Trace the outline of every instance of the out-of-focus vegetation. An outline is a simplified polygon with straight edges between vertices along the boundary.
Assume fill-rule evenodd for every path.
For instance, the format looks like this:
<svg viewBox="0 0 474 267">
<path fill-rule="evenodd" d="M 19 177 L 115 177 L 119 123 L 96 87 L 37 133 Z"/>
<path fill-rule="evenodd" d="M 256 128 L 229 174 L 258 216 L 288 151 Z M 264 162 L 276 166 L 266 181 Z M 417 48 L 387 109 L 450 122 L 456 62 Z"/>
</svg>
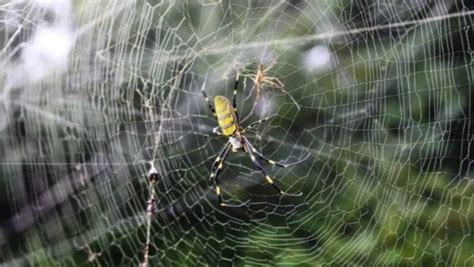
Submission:
<svg viewBox="0 0 474 267">
<path fill-rule="evenodd" d="M 0 179 L 2 214 L 0 240 L 0 260 L 5 265 L 61 266 L 137 266 L 142 260 L 146 236 L 145 217 L 148 161 L 153 161 L 162 175 L 157 189 L 159 204 L 151 229 L 150 266 L 246 265 L 309 266 L 321 265 L 474 266 L 472 229 L 474 222 L 471 139 L 472 35 L 472 4 L 467 1 L 351 1 L 347 0 L 281 1 L 159 1 L 72 1 L 70 25 L 66 29 L 74 41 L 65 66 L 59 65 L 38 80 L 27 78 L 12 81 L 12 72 L 27 64 L 25 48 L 41 26 L 54 25 L 59 6 L 11 3 L 0 6 L 2 58 L 2 99 Z M 262 64 L 276 63 L 268 75 L 279 77 L 286 89 L 302 105 L 299 111 L 287 95 L 267 87 L 261 105 L 244 125 L 265 115 L 278 114 L 248 137 L 269 158 L 291 162 L 308 157 L 304 162 L 286 169 L 266 168 L 288 192 L 303 191 L 303 197 L 279 197 L 244 156 L 230 155 L 220 179 L 228 200 L 252 201 L 247 208 L 232 209 L 218 207 L 209 174 L 210 166 L 225 140 L 211 133 L 216 124 L 199 91 L 205 81 L 208 94 L 232 96 L 232 83 L 237 68 L 243 73 L 239 89 L 239 111 L 244 118 L 253 106 L 253 83 L 244 75 Z M 40 49 L 32 56 L 48 57 Z"/>
</svg>

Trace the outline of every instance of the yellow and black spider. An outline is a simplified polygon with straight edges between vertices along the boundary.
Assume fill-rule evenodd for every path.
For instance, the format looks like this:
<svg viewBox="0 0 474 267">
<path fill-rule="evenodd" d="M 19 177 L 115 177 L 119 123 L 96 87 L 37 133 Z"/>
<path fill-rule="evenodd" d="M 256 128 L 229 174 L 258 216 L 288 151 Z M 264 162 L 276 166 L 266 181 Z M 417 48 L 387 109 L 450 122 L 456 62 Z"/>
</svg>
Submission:
<svg viewBox="0 0 474 267">
<path fill-rule="evenodd" d="M 248 130 L 257 125 L 273 117 L 273 115 L 254 122 L 243 128 L 239 125 L 239 119 L 237 111 L 236 102 L 239 75 L 237 74 L 234 87 L 232 105 L 228 98 L 219 95 L 214 98 L 214 108 L 205 90 L 205 83 L 201 90 L 210 110 L 217 119 L 219 125 L 213 129 L 213 132 L 222 136 L 228 137 L 228 141 L 213 163 L 211 168 L 210 179 L 214 180 L 219 203 L 221 206 L 238 207 L 246 205 L 249 201 L 236 205 L 227 204 L 223 202 L 218 177 L 230 149 L 234 152 L 241 150 L 248 153 L 252 161 L 264 176 L 269 184 L 282 195 L 301 196 L 301 193 L 295 194 L 288 193 L 282 190 L 266 172 L 256 156 L 261 160 L 273 165 L 284 168 L 290 165 L 276 162 L 263 156 L 248 140 L 243 134 Z"/>
</svg>

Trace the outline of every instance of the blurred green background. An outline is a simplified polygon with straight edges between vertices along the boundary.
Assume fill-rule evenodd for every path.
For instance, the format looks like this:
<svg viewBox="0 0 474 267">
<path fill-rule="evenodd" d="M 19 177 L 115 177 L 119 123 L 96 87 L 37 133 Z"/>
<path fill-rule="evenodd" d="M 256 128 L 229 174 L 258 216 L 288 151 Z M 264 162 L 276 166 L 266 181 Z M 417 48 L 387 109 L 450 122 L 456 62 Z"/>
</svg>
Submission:
<svg viewBox="0 0 474 267">
<path fill-rule="evenodd" d="M 279 1 L 75 1 L 4 2 L 0 7 L 1 81 L 0 158 L 0 204 L 1 208 L 0 263 L 5 266 L 138 266 L 143 260 L 146 235 L 146 206 L 149 190 L 146 175 L 153 161 L 161 176 L 156 188 L 158 205 L 151 224 L 149 266 L 362 266 L 474 266 L 474 228 L 473 186 L 471 172 L 472 152 L 472 21 L 474 4 L 470 1 L 393 1 L 305 0 Z M 251 142 L 270 159 L 299 163 L 283 169 L 266 165 L 266 169 L 287 192 L 304 192 L 302 197 L 282 197 L 275 193 L 244 153 L 229 155 L 220 179 L 226 201 L 251 203 L 243 208 L 219 208 L 209 174 L 211 165 L 226 140 L 211 133 L 217 124 L 200 93 L 202 85 L 211 97 L 218 95 L 232 96 L 233 81 L 238 70 L 240 74 L 238 106 L 243 126 L 268 115 L 277 115 L 247 135 Z M 260 63 L 272 67 L 266 74 L 281 79 L 289 96 L 274 88 L 265 87 L 254 111 L 255 87 L 250 77 Z"/>
</svg>

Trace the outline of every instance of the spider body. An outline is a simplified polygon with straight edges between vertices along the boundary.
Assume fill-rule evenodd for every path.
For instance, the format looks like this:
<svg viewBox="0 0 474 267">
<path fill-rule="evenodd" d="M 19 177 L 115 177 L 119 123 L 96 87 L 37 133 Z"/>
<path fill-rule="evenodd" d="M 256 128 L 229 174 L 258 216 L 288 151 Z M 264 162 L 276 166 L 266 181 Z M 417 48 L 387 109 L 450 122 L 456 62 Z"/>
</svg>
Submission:
<svg viewBox="0 0 474 267">
<path fill-rule="evenodd" d="M 239 207 L 245 205 L 247 202 L 235 205 L 224 203 L 222 199 L 222 192 L 219 183 L 218 176 L 223 167 L 224 162 L 230 149 L 234 152 L 241 150 L 249 154 L 252 161 L 258 169 L 265 177 L 266 181 L 276 190 L 283 195 L 287 195 L 300 196 L 302 193 L 294 194 L 287 193 L 274 183 L 273 178 L 267 174 L 260 161 L 266 162 L 269 164 L 284 168 L 290 166 L 267 158 L 260 153 L 248 140 L 244 135 L 245 131 L 267 120 L 273 116 L 267 117 L 249 124 L 246 128 L 242 128 L 239 123 L 239 118 L 236 106 L 236 99 L 238 84 L 238 74 L 234 86 L 234 92 L 232 104 L 228 98 L 219 95 L 214 98 L 214 107 L 205 91 L 205 83 L 202 88 L 202 93 L 213 115 L 217 118 L 218 126 L 213 129 L 214 133 L 228 138 L 228 141 L 224 147 L 216 158 L 211 167 L 210 179 L 214 180 L 215 184 L 215 188 L 219 203 L 222 206 Z"/>
<path fill-rule="evenodd" d="M 259 87 L 265 80 L 265 68 L 263 64 L 259 64 L 255 78 L 256 83 Z"/>
<path fill-rule="evenodd" d="M 216 96 L 214 99 L 214 103 L 216 112 L 216 116 L 218 121 L 219 126 L 214 128 L 214 132 L 225 136 L 229 138 L 229 143 L 231 144 L 233 152 L 237 152 L 240 149 L 244 149 L 243 141 L 242 137 L 240 133 L 240 127 L 238 123 L 237 115 L 229 99 L 225 97 L 221 96 Z M 222 132 L 218 132 L 218 128 L 220 128 Z"/>
<path fill-rule="evenodd" d="M 214 98 L 214 102 L 218 123 L 222 131 L 222 135 L 229 137 L 233 135 L 238 129 L 237 119 L 236 114 L 229 99 L 225 97 L 219 95 Z"/>
</svg>

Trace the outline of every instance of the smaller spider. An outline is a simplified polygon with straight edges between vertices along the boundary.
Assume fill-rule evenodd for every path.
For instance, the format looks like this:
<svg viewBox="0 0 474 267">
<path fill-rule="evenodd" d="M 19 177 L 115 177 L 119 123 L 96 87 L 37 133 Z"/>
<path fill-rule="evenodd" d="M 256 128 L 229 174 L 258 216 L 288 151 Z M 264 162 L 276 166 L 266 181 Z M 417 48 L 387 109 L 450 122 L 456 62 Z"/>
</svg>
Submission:
<svg viewBox="0 0 474 267">
<path fill-rule="evenodd" d="M 219 135 L 227 137 L 228 141 L 216 158 L 211 167 L 210 179 L 214 179 L 216 192 L 220 206 L 239 207 L 246 205 L 249 201 L 235 205 L 223 202 L 218 176 L 223 167 L 224 162 L 231 148 L 233 153 L 242 150 L 248 153 L 252 161 L 258 169 L 265 177 L 266 181 L 277 191 L 282 195 L 301 196 L 301 193 L 293 194 L 283 191 L 279 186 L 275 184 L 273 178 L 268 175 L 258 159 L 279 167 L 286 168 L 290 164 L 283 164 L 267 158 L 254 147 L 243 134 L 248 130 L 257 125 L 258 125 L 274 116 L 270 116 L 254 122 L 244 128 L 240 127 L 236 104 L 236 100 L 239 76 L 238 75 L 235 81 L 232 105 L 228 98 L 219 95 L 214 98 L 214 106 L 212 105 L 208 96 L 205 90 L 205 84 L 203 84 L 202 93 L 212 113 L 217 119 L 219 126 L 214 128 L 213 132 Z"/>
<path fill-rule="evenodd" d="M 288 95 L 297 108 L 300 110 L 300 106 L 292 96 L 285 90 L 284 85 L 279 78 L 275 77 L 267 76 L 266 73 L 274 66 L 274 62 L 266 68 L 263 64 L 259 64 L 259 65 L 255 74 L 246 74 L 245 76 L 249 77 L 254 83 L 256 91 L 256 95 L 254 105 L 253 103 L 252 111 L 254 110 L 257 104 L 260 97 L 261 91 L 264 87 L 276 88 L 280 90 L 285 94 Z"/>
</svg>

